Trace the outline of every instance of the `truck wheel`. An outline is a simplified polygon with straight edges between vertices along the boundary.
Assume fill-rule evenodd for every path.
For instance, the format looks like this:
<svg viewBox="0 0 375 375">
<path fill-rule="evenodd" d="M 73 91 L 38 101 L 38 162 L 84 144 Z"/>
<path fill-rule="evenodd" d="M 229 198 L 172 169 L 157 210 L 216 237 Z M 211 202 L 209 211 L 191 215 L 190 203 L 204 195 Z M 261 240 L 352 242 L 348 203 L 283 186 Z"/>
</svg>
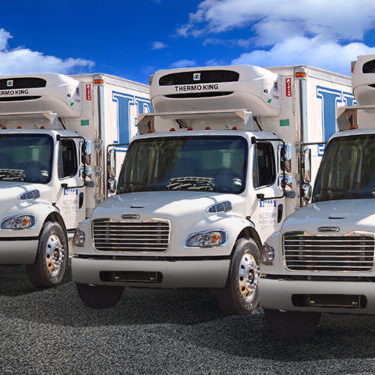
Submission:
<svg viewBox="0 0 375 375">
<path fill-rule="evenodd" d="M 26 266 L 27 274 L 31 283 L 38 287 L 51 287 L 60 284 L 63 279 L 68 259 L 68 247 L 67 238 L 61 226 L 56 222 L 47 222 L 43 228 L 39 240 L 38 249 L 35 262 L 34 264 Z"/>
<path fill-rule="evenodd" d="M 284 338 L 295 339 L 301 339 L 312 335 L 315 331 L 320 321 L 321 316 L 321 312 L 311 312 L 289 311 L 282 312 L 282 311 L 270 309 L 264 309 L 265 318 L 268 324 L 274 333 Z"/>
<path fill-rule="evenodd" d="M 95 309 L 109 308 L 115 306 L 120 300 L 123 293 L 124 287 L 120 286 L 93 285 L 76 283 L 77 288 L 79 296 L 86 306 Z"/>
<path fill-rule="evenodd" d="M 233 255 L 226 287 L 218 291 L 219 295 L 219 303 L 221 308 L 226 314 L 235 315 L 251 313 L 258 306 L 258 291 L 259 273 L 260 251 L 256 242 L 252 239 L 241 238 L 236 242 Z"/>
</svg>

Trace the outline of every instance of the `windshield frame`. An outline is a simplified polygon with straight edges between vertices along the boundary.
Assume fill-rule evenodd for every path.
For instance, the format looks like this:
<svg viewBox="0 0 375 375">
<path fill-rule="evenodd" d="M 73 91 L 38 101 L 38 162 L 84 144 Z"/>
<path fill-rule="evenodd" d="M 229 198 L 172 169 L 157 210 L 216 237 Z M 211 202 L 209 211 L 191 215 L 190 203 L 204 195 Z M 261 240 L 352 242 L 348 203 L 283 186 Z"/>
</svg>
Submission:
<svg viewBox="0 0 375 375">
<path fill-rule="evenodd" d="M 335 144 L 339 142 L 343 142 L 353 140 L 359 140 L 362 138 L 368 139 L 369 138 L 374 138 L 375 143 L 375 133 L 362 133 L 360 134 L 356 134 L 345 136 L 338 136 L 331 139 L 327 145 L 315 179 L 312 197 L 312 203 L 316 203 L 320 202 L 336 200 L 373 199 L 375 199 L 375 195 L 371 196 L 359 196 L 353 192 L 351 194 L 349 191 L 350 196 L 345 196 L 341 197 L 337 196 L 327 199 L 321 199 L 317 198 L 318 192 L 322 190 L 319 182 L 319 191 L 318 188 L 318 182 L 320 179 L 323 172 L 322 172 L 325 165 L 325 160 L 327 160 L 331 153 L 331 149 L 333 144 Z M 374 189 L 375 192 L 375 186 Z"/>
<path fill-rule="evenodd" d="M 162 135 L 147 137 L 140 137 L 135 139 L 131 142 L 127 151 L 121 171 L 119 177 L 116 191 L 116 195 L 132 193 L 133 192 L 155 192 L 166 191 L 171 192 L 175 191 L 179 192 L 184 191 L 203 193 L 202 192 L 208 193 L 225 194 L 225 193 L 238 195 L 243 193 L 247 189 L 248 183 L 249 154 L 249 142 L 246 136 L 239 134 L 199 134 L 195 135 L 178 135 L 168 136 Z M 175 139 L 196 139 L 198 138 L 220 138 L 229 140 L 233 138 L 240 139 L 244 144 L 244 163 L 243 174 L 244 178 L 241 189 L 237 192 L 229 192 L 213 191 L 205 190 L 183 189 L 167 189 L 169 188 L 162 189 L 148 190 L 148 189 L 136 191 L 120 191 L 120 181 L 122 178 L 124 172 L 127 159 L 129 158 L 130 152 L 135 145 L 140 142 L 151 141 L 157 139 L 166 139 L 170 140 Z"/>
<path fill-rule="evenodd" d="M 17 181 L 15 182 L 41 184 L 45 185 L 50 183 L 53 177 L 54 170 L 53 169 L 53 164 L 55 156 L 54 138 L 51 134 L 45 133 L 30 133 L 22 132 L 18 133 L 10 132 L 5 132 L 0 134 L 1 137 L 17 137 L 24 138 L 26 137 L 39 138 L 43 137 L 49 140 L 50 152 L 50 159 L 48 163 L 49 169 L 49 173 L 48 180 L 36 182 L 32 181 Z M 10 181 L 4 180 L 0 180 L 0 182 L 12 182 Z"/>
</svg>

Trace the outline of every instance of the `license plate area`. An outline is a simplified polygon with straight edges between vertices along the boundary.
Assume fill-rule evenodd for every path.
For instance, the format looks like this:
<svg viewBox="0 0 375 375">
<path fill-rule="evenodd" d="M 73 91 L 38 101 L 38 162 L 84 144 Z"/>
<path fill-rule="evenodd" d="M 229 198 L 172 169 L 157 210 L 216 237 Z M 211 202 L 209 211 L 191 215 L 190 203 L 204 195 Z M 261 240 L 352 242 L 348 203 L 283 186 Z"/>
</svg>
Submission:
<svg viewBox="0 0 375 375">
<path fill-rule="evenodd" d="M 367 304 L 367 298 L 363 295 L 355 295 L 333 294 L 293 294 L 292 297 L 292 304 L 297 307 L 310 307 L 333 308 L 346 308 L 350 309 L 365 308 Z"/>
<path fill-rule="evenodd" d="M 107 282 L 117 282 L 140 283 L 161 283 L 162 279 L 162 272 L 153 272 L 131 271 L 100 271 L 100 280 Z"/>
</svg>

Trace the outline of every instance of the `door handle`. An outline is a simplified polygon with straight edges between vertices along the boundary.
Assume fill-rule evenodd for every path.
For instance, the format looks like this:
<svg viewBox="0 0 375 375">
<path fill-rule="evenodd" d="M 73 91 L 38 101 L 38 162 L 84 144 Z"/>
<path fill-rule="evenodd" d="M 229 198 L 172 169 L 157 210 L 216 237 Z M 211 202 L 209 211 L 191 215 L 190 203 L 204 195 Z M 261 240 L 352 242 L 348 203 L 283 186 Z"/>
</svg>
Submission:
<svg viewBox="0 0 375 375">
<path fill-rule="evenodd" d="M 280 223 L 282 219 L 283 215 L 283 204 L 279 204 L 278 206 L 277 213 L 277 223 Z"/>
</svg>

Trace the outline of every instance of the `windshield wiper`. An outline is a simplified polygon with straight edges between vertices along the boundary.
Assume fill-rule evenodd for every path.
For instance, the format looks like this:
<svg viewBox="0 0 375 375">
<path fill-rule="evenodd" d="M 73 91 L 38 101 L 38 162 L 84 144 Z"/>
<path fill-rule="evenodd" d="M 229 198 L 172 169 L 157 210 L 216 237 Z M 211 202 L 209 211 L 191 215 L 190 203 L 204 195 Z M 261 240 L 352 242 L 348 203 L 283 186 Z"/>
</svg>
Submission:
<svg viewBox="0 0 375 375">
<path fill-rule="evenodd" d="M 193 190 L 214 191 L 215 189 L 214 178 L 208 177 L 198 177 L 190 176 L 188 177 L 183 177 L 171 178 L 166 186 L 170 190 Z"/>
<path fill-rule="evenodd" d="M 134 181 L 125 181 L 123 185 L 118 191 L 118 193 L 125 193 L 130 192 L 128 186 L 131 185 L 137 186 L 143 188 L 147 188 L 147 191 L 153 190 L 153 188 L 151 185 L 147 185 L 146 183 Z"/>
<path fill-rule="evenodd" d="M 21 182 L 25 181 L 25 174 L 24 170 L 18 169 L 0 169 L 0 180 L 5 181 L 21 181 Z"/>
</svg>

